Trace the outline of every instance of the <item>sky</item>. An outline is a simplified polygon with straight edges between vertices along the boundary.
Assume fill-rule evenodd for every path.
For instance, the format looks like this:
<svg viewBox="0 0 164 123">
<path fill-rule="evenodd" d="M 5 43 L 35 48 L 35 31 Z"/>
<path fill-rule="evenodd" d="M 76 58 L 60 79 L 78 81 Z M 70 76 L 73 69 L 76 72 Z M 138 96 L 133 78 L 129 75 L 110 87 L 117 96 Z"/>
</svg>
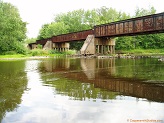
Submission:
<svg viewBox="0 0 164 123">
<path fill-rule="evenodd" d="M 105 6 L 109 8 L 111 7 L 117 10 L 118 11 L 120 11 L 128 13 L 132 15 L 134 15 L 136 8 L 136 7 L 148 9 L 151 6 L 155 7 L 155 8 L 157 11 L 157 13 L 164 12 L 163 5 L 163 0 L 3 0 L 4 2 L 8 2 L 12 4 L 18 8 L 22 20 L 28 23 L 27 28 L 27 36 L 30 38 L 34 37 L 33 38 L 37 37 L 38 34 L 43 24 L 50 23 L 52 22 L 56 14 L 65 13 L 71 11 L 81 9 L 87 10 L 89 9 L 100 8 L 103 6 Z"/>
</svg>

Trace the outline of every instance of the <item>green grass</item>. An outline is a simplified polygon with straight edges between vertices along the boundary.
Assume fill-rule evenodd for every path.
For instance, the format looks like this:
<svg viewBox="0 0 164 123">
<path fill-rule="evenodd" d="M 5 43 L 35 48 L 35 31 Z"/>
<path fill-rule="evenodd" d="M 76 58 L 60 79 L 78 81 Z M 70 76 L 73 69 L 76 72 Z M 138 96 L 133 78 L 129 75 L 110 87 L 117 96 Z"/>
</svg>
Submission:
<svg viewBox="0 0 164 123">
<path fill-rule="evenodd" d="M 67 55 L 71 55 L 76 53 L 76 51 L 72 50 L 71 50 L 64 52 L 60 52 L 52 50 L 46 50 L 38 49 L 34 49 L 36 50 L 31 50 L 27 51 L 26 55 L 20 54 L 12 54 L 0 55 L 0 60 L 9 59 L 22 59 L 23 57 L 23 59 L 32 57 L 37 56 L 45 56 L 48 57 L 46 56 L 53 57 L 59 57 L 63 56 L 63 57 Z"/>
<path fill-rule="evenodd" d="M 16 54 L 12 55 L 0 55 L 0 63 L 2 61 L 4 61 L 15 60 L 13 61 L 17 60 L 15 61 L 25 59 L 29 58 L 25 55 L 21 54 Z"/>
<path fill-rule="evenodd" d="M 0 55 L 0 58 L 24 58 L 28 56 L 21 54 L 15 54 L 13 55 Z"/>
<path fill-rule="evenodd" d="M 129 54 L 140 55 L 164 55 L 164 49 L 135 49 L 131 50 L 125 50 L 117 51 L 115 52 L 120 52 L 125 54 Z"/>
</svg>

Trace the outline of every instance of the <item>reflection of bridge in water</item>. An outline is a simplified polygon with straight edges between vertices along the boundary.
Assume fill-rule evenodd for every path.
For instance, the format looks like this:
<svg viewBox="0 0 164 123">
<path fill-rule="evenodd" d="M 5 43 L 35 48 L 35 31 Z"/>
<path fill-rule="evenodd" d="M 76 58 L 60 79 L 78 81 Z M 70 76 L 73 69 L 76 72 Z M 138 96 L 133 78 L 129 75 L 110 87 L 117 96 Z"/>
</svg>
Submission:
<svg viewBox="0 0 164 123">
<path fill-rule="evenodd" d="M 117 68 L 115 66 L 115 59 L 110 59 L 105 61 L 104 59 L 83 59 L 75 60 L 67 59 L 61 60 L 63 59 L 57 59 L 59 60 L 52 61 L 50 65 L 50 62 L 46 62 L 45 61 L 44 66 L 47 71 L 54 72 L 62 74 L 62 77 L 68 78 L 70 79 L 77 80 L 83 83 L 89 83 L 93 84 L 95 88 L 100 88 L 111 91 L 115 92 L 119 92 L 122 95 L 135 97 L 140 98 L 146 98 L 147 100 L 160 102 L 164 102 L 164 85 L 163 83 L 159 83 L 143 82 L 144 80 L 137 79 L 131 78 L 118 78 L 114 76 L 115 72 Z M 76 65 L 80 63 L 80 67 Z M 77 64 L 74 63 L 75 62 L 77 62 Z"/>
</svg>

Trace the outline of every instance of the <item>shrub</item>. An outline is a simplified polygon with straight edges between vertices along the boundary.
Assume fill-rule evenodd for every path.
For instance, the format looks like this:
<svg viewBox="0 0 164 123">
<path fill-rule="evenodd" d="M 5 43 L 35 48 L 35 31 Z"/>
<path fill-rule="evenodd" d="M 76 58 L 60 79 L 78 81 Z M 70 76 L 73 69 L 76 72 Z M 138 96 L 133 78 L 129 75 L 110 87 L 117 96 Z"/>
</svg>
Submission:
<svg viewBox="0 0 164 123">
<path fill-rule="evenodd" d="M 18 53 L 14 51 L 13 51 L 7 51 L 6 50 L 5 55 L 14 55 Z"/>
<path fill-rule="evenodd" d="M 30 54 L 33 56 L 45 56 L 49 55 L 49 54 L 47 50 L 37 49 L 33 49 L 35 50 L 31 50 Z"/>
<path fill-rule="evenodd" d="M 49 50 L 49 54 L 60 54 L 61 52 L 53 50 Z"/>
<path fill-rule="evenodd" d="M 37 49 L 42 49 L 43 46 L 39 44 L 37 45 Z"/>
</svg>

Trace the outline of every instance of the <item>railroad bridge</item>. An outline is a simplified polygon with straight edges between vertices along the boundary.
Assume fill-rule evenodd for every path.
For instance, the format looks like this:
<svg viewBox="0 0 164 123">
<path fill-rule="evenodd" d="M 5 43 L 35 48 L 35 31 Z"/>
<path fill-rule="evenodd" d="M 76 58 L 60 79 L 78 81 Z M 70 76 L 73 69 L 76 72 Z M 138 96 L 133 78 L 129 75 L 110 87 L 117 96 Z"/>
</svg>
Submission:
<svg viewBox="0 0 164 123">
<path fill-rule="evenodd" d="M 147 34 L 158 33 L 163 33 L 164 31 L 164 12 L 162 13 L 155 14 L 134 18 L 128 19 L 110 23 L 94 26 L 93 29 L 76 32 L 65 34 L 54 36 L 50 38 L 39 40 L 38 40 L 34 43 L 29 44 L 30 49 L 32 49 L 36 48 L 38 44 L 42 45 L 44 49 L 52 49 L 60 51 L 65 51 L 69 50 L 69 42 L 76 41 L 85 41 L 81 49 L 81 54 L 102 54 L 109 53 L 113 54 L 115 51 L 115 37 L 126 36 L 130 36 Z"/>
</svg>

